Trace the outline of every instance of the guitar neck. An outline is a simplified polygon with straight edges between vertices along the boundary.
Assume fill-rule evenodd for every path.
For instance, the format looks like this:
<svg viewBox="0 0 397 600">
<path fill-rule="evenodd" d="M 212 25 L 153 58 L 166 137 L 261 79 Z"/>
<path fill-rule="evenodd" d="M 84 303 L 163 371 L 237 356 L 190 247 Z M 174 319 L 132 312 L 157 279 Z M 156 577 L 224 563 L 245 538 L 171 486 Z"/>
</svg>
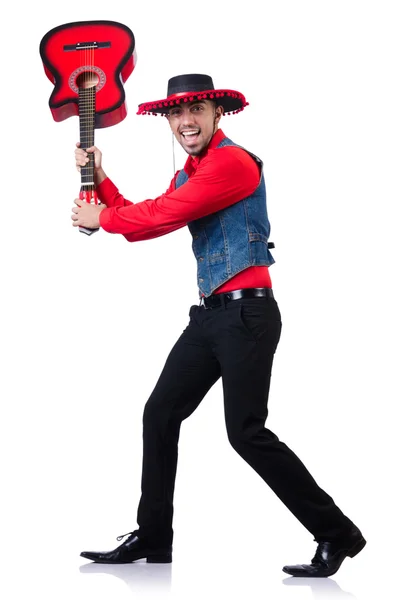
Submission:
<svg viewBox="0 0 397 600">
<path fill-rule="evenodd" d="M 95 110 L 96 90 L 95 86 L 85 88 L 79 87 L 79 116 L 80 138 L 80 148 L 86 149 L 94 145 L 95 115 Z M 94 176 L 94 154 L 88 153 L 89 162 L 83 167 L 81 167 L 81 191 L 91 191 L 95 189 Z"/>
</svg>

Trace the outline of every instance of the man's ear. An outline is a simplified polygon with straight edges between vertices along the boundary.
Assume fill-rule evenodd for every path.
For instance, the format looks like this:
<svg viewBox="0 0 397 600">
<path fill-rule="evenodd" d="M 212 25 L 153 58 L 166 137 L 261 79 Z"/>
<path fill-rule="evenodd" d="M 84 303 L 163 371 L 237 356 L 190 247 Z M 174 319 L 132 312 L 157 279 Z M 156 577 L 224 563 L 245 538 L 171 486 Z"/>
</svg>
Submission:
<svg viewBox="0 0 397 600">
<path fill-rule="evenodd" d="M 216 124 L 218 124 L 221 118 L 224 113 L 224 110 L 223 106 L 220 105 L 216 107 L 215 114 L 215 120 Z"/>
</svg>

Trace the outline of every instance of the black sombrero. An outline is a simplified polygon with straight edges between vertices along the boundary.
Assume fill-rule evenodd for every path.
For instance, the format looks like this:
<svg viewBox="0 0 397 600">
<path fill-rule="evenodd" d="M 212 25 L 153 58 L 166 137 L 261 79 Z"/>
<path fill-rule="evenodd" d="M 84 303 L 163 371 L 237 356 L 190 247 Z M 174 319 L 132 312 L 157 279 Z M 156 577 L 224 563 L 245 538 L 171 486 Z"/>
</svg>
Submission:
<svg viewBox="0 0 397 600">
<path fill-rule="evenodd" d="M 223 106 L 225 113 L 231 114 L 235 114 L 241 111 L 249 104 L 246 100 L 243 94 L 237 91 L 228 89 L 215 89 L 211 76 L 200 74 L 183 74 L 185 75 L 176 76 L 168 80 L 167 98 L 152 102 L 145 102 L 139 105 L 137 114 L 156 114 L 166 115 L 170 107 L 177 105 L 183 102 L 205 99 L 215 100 L 218 104 Z"/>
</svg>

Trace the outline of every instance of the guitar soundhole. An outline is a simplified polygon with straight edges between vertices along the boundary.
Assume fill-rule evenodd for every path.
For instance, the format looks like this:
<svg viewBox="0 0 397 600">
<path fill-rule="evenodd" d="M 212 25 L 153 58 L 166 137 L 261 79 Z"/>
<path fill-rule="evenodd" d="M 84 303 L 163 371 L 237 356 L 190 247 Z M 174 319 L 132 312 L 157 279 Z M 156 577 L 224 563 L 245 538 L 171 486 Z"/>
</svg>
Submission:
<svg viewBox="0 0 397 600">
<path fill-rule="evenodd" d="M 98 74 L 93 72 L 85 72 L 81 74 L 76 78 L 76 84 L 78 88 L 87 89 L 92 88 L 97 86 L 100 80 Z"/>
<path fill-rule="evenodd" d="M 69 77 L 69 86 L 77 95 L 79 91 L 79 88 L 84 89 L 96 88 L 96 92 L 102 89 L 106 82 L 106 75 L 99 67 L 92 65 L 83 65 L 74 71 Z"/>
</svg>

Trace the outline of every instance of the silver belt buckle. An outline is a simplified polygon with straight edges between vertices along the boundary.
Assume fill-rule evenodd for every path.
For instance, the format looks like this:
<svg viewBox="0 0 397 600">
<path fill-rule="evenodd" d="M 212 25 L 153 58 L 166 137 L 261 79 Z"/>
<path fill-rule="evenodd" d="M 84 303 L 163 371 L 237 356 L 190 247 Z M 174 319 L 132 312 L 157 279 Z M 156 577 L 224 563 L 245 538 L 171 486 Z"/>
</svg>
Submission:
<svg viewBox="0 0 397 600">
<path fill-rule="evenodd" d="M 212 307 L 206 304 L 206 298 L 204 297 L 202 297 L 202 300 L 203 306 L 205 310 L 209 310 L 213 308 Z"/>
</svg>

